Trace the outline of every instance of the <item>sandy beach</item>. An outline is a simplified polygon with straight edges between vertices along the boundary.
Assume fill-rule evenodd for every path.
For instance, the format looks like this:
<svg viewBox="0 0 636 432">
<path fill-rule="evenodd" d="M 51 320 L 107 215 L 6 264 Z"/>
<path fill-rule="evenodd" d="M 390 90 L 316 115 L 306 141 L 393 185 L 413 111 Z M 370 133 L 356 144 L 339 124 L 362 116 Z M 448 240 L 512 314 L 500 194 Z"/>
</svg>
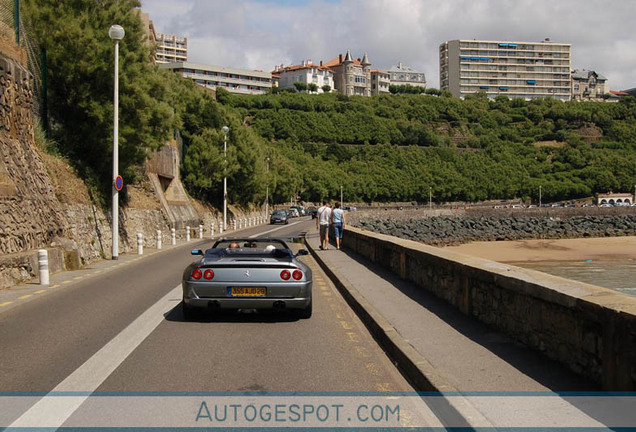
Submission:
<svg viewBox="0 0 636 432">
<path fill-rule="evenodd" d="M 563 261 L 605 261 L 629 259 L 636 260 L 636 236 L 629 237 L 617 237 L 595 238 L 563 239 L 482 242 L 474 242 L 456 246 L 450 246 L 445 248 L 462 253 L 504 263 L 528 262 Z"/>
</svg>

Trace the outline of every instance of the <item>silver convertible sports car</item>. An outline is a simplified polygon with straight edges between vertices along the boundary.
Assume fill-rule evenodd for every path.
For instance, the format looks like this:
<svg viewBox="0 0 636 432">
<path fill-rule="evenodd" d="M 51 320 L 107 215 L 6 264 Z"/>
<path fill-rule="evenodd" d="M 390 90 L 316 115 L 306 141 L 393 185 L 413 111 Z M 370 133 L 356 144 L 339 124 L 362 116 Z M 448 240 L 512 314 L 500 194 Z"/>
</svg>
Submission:
<svg viewBox="0 0 636 432">
<path fill-rule="evenodd" d="M 205 251 L 197 249 L 191 251 L 192 255 L 201 255 L 200 259 L 187 266 L 182 277 L 184 319 L 191 318 L 196 308 L 209 310 L 228 309 L 260 309 L 291 310 L 300 318 L 310 318 L 312 314 L 312 273 L 309 267 L 296 258 L 302 255 L 308 255 L 307 250 L 302 249 L 295 255 L 285 241 L 278 239 L 220 239 L 209 249 Z"/>
</svg>

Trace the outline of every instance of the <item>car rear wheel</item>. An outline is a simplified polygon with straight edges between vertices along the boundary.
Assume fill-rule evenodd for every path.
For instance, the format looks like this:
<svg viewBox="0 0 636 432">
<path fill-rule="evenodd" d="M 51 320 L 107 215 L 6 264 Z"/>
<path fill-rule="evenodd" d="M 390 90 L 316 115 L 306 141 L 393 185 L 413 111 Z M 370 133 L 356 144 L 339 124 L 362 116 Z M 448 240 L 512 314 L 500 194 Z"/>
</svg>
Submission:
<svg viewBox="0 0 636 432">
<path fill-rule="evenodd" d="M 306 308 L 297 310 L 296 312 L 296 316 L 301 319 L 309 319 L 312 315 L 312 304 L 311 300 L 309 304 Z"/>
</svg>

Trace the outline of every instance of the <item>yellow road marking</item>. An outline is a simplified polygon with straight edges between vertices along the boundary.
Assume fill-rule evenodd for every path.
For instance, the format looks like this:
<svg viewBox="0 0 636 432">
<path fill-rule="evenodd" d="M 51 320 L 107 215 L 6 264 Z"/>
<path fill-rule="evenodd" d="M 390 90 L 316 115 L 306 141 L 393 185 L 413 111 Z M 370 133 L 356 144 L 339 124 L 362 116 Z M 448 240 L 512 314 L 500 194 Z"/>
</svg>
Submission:
<svg viewBox="0 0 636 432">
<path fill-rule="evenodd" d="M 377 383 L 376 386 L 377 390 L 383 392 L 389 392 L 394 391 L 392 385 L 389 383 Z"/>
<path fill-rule="evenodd" d="M 350 343 L 351 342 L 359 343 L 360 342 L 358 333 L 353 332 L 347 332 L 346 334 L 349 339 Z"/>
<path fill-rule="evenodd" d="M 377 364 L 375 363 L 369 363 L 365 364 L 366 369 L 373 375 L 378 376 L 382 375 L 381 374 L 381 372 Z"/>
<path fill-rule="evenodd" d="M 355 348 L 356 354 L 360 356 L 360 357 L 367 358 L 371 357 L 371 355 L 366 347 L 360 346 L 356 346 Z"/>
<path fill-rule="evenodd" d="M 46 292 L 46 290 L 39 290 L 35 292 L 33 293 L 35 294 L 40 294 Z"/>
<path fill-rule="evenodd" d="M 67 281 L 63 281 L 62 284 L 68 284 L 72 282 L 68 280 Z"/>
<path fill-rule="evenodd" d="M 60 285 L 58 284 L 53 285 L 49 286 L 49 289 L 56 288 Z"/>
<path fill-rule="evenodd" d="M 24 295 L 20 297 L 17 298 L 19 299 L 26 299 L 32 297 L 32 295 L 30 294 L 26 295 Z"/>
<path fill-rule="evenodd" d="M 78 280 L 83 278 L 85 276 L 81 275 L 83 276 L 78 276 L 73 278 L 73 280 Z"/>
<path fill-rule="evenodd" d="M 345 321 L 340 321 L 341 326 L 345 329 L 347 330 L 351 330 L 352 328 L 351 324 L 349 322 Z"/>
<path fill-rule="evenodd" d="M 6 302 L 0 303 L 0 307 L 3 307 L 9 305 L 13 303 L 12 301 L 8 301 Z"/>
</svg>

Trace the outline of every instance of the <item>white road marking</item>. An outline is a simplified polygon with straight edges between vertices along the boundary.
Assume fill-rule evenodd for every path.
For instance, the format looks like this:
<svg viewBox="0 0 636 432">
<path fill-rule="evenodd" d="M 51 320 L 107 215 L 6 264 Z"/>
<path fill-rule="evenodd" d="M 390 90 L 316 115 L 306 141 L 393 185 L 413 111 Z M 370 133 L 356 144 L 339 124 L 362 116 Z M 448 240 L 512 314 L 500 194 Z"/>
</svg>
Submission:
<svg viewBox="0 0 636 432">
<path fill-rule="evenodd" d="M 71 396 L 45 396 L 36 403 L 9 427 L 48 427 L 61 427 L 66 421 L 88 398 L 90 393 L 96 390 L 129 355 L 145 340 L 164 319 L 164 315 L 176 305 L 175 301 L 180 299 L 181 285 L 178 285 L 165 296 L 153 305 L 70 375 L 51 391 L 53 392 L 83 392 L 87 395 Z"/>
<path fill-rule="evenodd" d="M 298 221 L 287 225 L 284 225 L 280 227 L 276 228 L 257 234 L 247 237 L 250 238 L 254 238 L 259 237 L 264 235 L 281 229 L 290 227 L 303 221 Z"/>
</svg>

